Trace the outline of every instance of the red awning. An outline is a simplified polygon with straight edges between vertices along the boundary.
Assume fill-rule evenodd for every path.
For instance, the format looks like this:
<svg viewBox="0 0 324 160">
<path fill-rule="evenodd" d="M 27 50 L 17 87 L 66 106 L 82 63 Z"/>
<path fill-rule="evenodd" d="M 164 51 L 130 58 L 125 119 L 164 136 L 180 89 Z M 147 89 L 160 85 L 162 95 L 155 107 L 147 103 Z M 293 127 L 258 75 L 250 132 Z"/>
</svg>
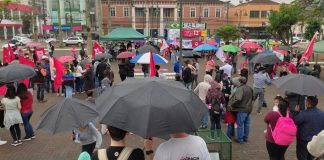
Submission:
<svg viewBox="0 0 324 160">
<path fill-rule="evenodd" d="M 75 31 L 82 31 L 82 26 L 72 26 L 72 30 Z"/>
<path fill-rule="evenodd" d="M 20 24 L 0 24 L 0 27 L 5 27 L 3 26 L 8 27 L 21 27 L 24 25 Z"/>
<path fill-rule="evenodd" d="M 24 12 L 31 12 L 33 10 L 32 6 L 21 4 L 9 3 L 11 4 L 6 5 L 5 7 L 6 9 L 17 10 Z"/>
</svg>

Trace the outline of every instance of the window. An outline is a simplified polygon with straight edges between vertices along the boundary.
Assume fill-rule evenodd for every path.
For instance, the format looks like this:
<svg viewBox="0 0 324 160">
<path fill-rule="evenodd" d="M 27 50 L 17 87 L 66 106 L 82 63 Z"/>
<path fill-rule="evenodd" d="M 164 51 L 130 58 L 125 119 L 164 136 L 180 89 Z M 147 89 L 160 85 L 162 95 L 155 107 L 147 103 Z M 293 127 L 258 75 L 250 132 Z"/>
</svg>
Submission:
<svg viewBox="0 0 324 160">
<path fill-rule="evenodd" d="M 203 13 L 203 17 L 209 17 L 209 9 L 208 8 L 204 8 Z"/>
<path fill-rule="evenodd" d="M 190 8 L 190 17 L 194 18 L 195 16 L 196 18 L 196 8 Z"/>
<path fill-rule="evenodd" d="M 219 18 L 220 16 L 221 18 L 221 9 L 220 8 L 216 8 L 216 12 L 215 16 Z"/>
<path fill-rule="evenodd" d="M 110 10 L 110 16 L 116 16 L 116 11 L 115 7 L 111 7 Z"/>
<path fill-rule="evenodd" d="M 261 11 L 261 18 L 268 18 L 268 11 Z"/>
<path fill-rule="evenodd" d="M 135 8 L 135 13 L 136 17 L 144 17 L 144 8 Z"/>
<path fill-rule="evenodd" d="M 170 8 L 164 8 L 163 13 L 163 17 L 164 17 L 168 18 L 171 17 L 172 13 L 172 9 Z"/>
<path fill-rule="evenodd" d="M 127 8 L 124 8 L 124 16 L 127 17 L 129 16 L 129 8 L 125 7 Z"/>
<path fill-rule="evenodd" d="M 150 17 L 157 17 L 159 13 L 158 14 L 159 10 L 156 8 L 151 8 L 150 7 L 149 12 Z"/>
<path fill-rule="evenodd" d="M 260 16 L 260 11 L 250 11 L 250 18 L 259 18 Z"/>
</svg>

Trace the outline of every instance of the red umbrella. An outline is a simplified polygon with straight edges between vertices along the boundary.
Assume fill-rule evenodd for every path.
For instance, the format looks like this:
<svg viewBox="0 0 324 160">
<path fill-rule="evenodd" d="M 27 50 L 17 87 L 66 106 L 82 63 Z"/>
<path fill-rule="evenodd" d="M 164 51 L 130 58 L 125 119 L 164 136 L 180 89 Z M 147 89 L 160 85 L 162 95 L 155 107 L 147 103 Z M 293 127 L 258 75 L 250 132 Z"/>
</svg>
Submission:
<svg viewBox="0 0 324 160">
<path fill-rule="evenodd" d="M 58 58 L 59 61 L 63 63 L 68 62 L 73 62 L 71 61 L 75 60 L 75 58 L 71 56 L 62 56 Z"/>
<path fill-rule="evenodd" d="M 242 47 L 240 48 L 247 49 L 256 49 L 261 48 L 258 44 L 254 42 L 248 42 L 250 41 L 246 42 L 240 46 Z"/>
<path fill-rule="evenodd" d="M 131 58 L 135 56 L 135 53 L 131 52 L 122 52 L 118 54 L 117 57 L 119 59 L 124 59 Z"/>
<path fill-rule="evenodd" d="M 34 48 L 35 47 L 41 47 L 42 45 L 42 43 L 38 42 L 30 42 L 26 44 L 26 47 Z"/>
<path fill-rule="evenodd" d="M 219 44 L 217 42 L 213 40 L 209 40 L 209 42 L 208 40 L 206 44 L 214 45 L 215 46 Z"/>
</svg>

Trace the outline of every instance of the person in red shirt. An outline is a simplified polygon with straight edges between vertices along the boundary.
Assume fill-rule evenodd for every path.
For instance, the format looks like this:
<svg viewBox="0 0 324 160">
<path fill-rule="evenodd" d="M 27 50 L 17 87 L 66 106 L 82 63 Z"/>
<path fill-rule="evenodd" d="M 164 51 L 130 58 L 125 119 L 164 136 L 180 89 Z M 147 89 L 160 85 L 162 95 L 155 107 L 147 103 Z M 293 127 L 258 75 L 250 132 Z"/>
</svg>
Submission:
<svg viewBox="0 0 324 160">
<path fill-rule="evenodd" d="M 278 112 L 276 111 L 271 111 L 265 116 L 264 121 L 267 125 L 267 130 L 265 136 L 266 141 L 266 145 L 270 159 L 271 160 L 285 160 L 285 153 L 288 147 L 288 146 L 276 145 L 272 135 L 271 129 L 272 127 L 273 131 L 274 130 L 277 122 L 280 117 L 279 111 L 282 114 L 280 115 L 286 115 L 288 111 L 289 105 L 288 101 L 282 99 L 281 101 L 280 99 L 278 106 L 279 110 Z M 268 125 L 272 125 L 270 129 L 270 126 Z"/>
<path fill-rule="evenodd" d="M 295 65 L 291 62 L 289 61 L 291 60 L 287 60 L 286 64 L 287 68 L 290 73 L 297 74 L 298 72 L 298 71 Z"/>
<path fill-rule="evenodd" d="M 17 95 L 19 96 L 21 104 L 21 110 L 20 110 L 23 121 L 24 126 L 26 135 L 24 138 L 25 141 L 31 140 L 32 138 L 34 139 L 35 137 L 32 125 L 30 123 L 30 119 L 33 113 L 32 107 L 33 105 L 33 98 L 32 94 L 28 91 L 26 85 L 22 83 L 20 83 L 17 89 Z"/>
</svg>

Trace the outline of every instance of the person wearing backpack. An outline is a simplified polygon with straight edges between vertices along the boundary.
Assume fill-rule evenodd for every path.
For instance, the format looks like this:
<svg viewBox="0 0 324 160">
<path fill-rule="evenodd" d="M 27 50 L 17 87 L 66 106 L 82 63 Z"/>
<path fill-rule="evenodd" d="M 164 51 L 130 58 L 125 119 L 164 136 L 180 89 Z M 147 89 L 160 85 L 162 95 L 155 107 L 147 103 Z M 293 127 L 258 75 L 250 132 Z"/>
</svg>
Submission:
<svg viewBox="0 0 324 160">
<path fill-rule="evenodd" d="M 108 132 L 111 137 L 110 146 L 106 149 L 100 149 L 96 151 L 92 154 L 92 160 L 145 160 L 144 152 L 141 149 L 137 148 L 136 149 L 128 147 L 125 146 L 125 138 L 127 133 L 128 132 L 121 129 L 117 128 L 116 127 L 108 126 Z M 152 149 L 149 151 L 153 153 Z M 148 155 L 148 151 L 146 151 L 147 153 Z"/>
<path fill-rule="evenodd" d="M 296 147 L 297 159 L 300 160 L 312 160 L 315 158 L 308 152 L 307 148 L 307 144 L 313 139 L 311 138 L 321 132 L 324 128 L 324 112 L 316 107 L 318 103 L 318 101 L 317 97 L 313 96 L 308 96 L 306 100 L 305 107 L 306 105 L 306 110 L 300 112 L 300 108 L 298 105 L 296 108 L 297 114 L 294 118 L 295 123 L 297 126 L 297 143 Z"/>
<path fill-rule="evenodd" d="M 288 101 L 281 99 L 279 102 L 278 107 L 279 111 L 278 112 L 274 111 L 271 111 L 265 116 L 264 121 L 267 125 L 267 130 L 265 135 L 266 141 L 266 145 L 270 160 L 285 160 L 285 153 L 288 147 L 294 140 L 296 136 L 297 129 L 292 118 L 291 117 L 290 119 L 291 115 L 289 112 L 289 105 Z"/>
</svg>

